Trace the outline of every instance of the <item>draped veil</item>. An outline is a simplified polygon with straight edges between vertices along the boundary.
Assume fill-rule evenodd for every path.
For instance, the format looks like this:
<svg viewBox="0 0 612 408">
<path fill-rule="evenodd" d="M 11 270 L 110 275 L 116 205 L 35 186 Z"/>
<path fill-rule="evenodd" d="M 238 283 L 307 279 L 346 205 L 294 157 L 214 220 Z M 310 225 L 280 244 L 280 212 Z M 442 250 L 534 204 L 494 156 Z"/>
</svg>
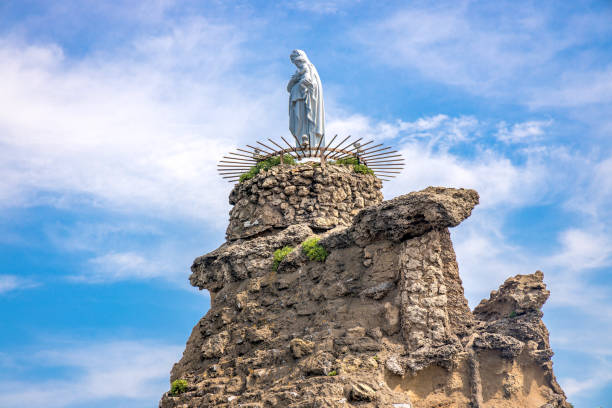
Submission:
<svg viewBox="0 0 612 408">
<path fill-rule="evenodd" d="M 291 132 L 301 143 L 306 135 L 311 147 L 317 147 L 320 142 L 323 147 L 325 141 L 320 139 L 324 138 L 324 120 L 325 122 L 323 95 L 321 83 L 318 73 L 315 67 L 309 60 L 304 51 L 300 50 L 294 50 L 290 56 L 291 60 L 298 68 L 289 83 L 287 89 L 290 93 L 289 104 L 289 128 Z M 302 68 L 297 64 L 302 63 Z"/>
</svg>

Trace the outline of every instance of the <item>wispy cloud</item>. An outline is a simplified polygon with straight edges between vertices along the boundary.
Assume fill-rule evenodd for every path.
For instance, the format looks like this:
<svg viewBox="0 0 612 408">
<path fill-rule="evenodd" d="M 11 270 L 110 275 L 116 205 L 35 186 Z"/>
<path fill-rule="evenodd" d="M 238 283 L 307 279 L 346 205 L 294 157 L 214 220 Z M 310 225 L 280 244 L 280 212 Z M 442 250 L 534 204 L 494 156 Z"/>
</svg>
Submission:
<svg viewBox="0 0 612 408">
<path fill-rule="evenodd" d="M 321 14 L 334 14 L 349 8 L 359 2 L 359 0 L 290 0 L 284 2 L 284 5 L 289 8 Z"/>
<path fill-rule="evenodd" d="M 39 283 L 27 278 L 23 278 L 15 275 L 0 275 L 0 295 L 10 292 L 15 291 L 33 288 L 41 285 Z"/>
<path fill-rule="evenodd" d="M 58 377 L 52 380 L 41 380 L 21 379 L 18 372 L 9 377 L 4 376 L 0 389 L 0 405 L 7 408 L 18 407 L 39 407 L 43 406 L 52 408 L 86 406 L 105 401 L 123 402 L 151 405 L 155 403 L 168 388 L 168 379 L 171 366 L 179 357 L 183 346 L 153 343 L 148 341 L 109 341 L 109 342 L 86 344 L 71 344 L 50 349 L 45 349 L 30 355 L 19 355 L 12 358 L 18 360 L 22 370 L 40 365 L 45 367 L 69 369 L 68 375 Z"/>
<path fill-rule="evenodd" d="M 215 174 L 215 161 L 241 140 L 272 132 L 285 122 L 269 112 L 283 113 L 285 100 L 282 86 L 275 95 L 265 76 L 254 82 L 240 73 L 241 57 L 250 52 L 242 48 L 243 35 L 240 27 L 212 24 L 201 18 L 191 18 L 166 27 L 161 33 L 142 35 L 111 55 L 93 54 L 79 60 L 68 58 L 57 44 L 29 45 L 13 37 L 0 39 L 0 74 L 5 84 L 0 100 L 0 178 L 0 195 L 4 206 L 46 204 L 61 206 L 82 203 L 120 211 L 150 213 L 160 217 L 174 217 L 178 214 L 205 220 L 223 226 L 227 211 L 225 200 L 209 200 L 209 196 L 226 196 L 231 186 L 214 176 L 201 176 Z"/>
<path fill-rule="evenodd" d="M 537 106 L 578 106 L 588 104 L 610 102 L 610 67 L 601 67 L 601 61 L 607 60 L 598 45 L 612 34 L 609 22 L 611 12 L 606 8 L 599 14 L 577 4 L 575 9 L 559 9 L 551 5 L 508 2 L 498 2 L 485 11 L 475 3 L 466 1 L 432 5 L 416 3 L 375 22 L 361 25 L 353 31 L 358 43 L 366 46 L 374 58 L 399 69 L 414 71 L 431 80 L 457 86 L 479 95 L 513 98 L 514 102 Z M 571 55 L 572 64 L 567 62 L 567 55 Z"/>
<path fill-rule="evenodd" d="M 508 143 L 530 143 L 539 140 L 545 133 L 545 128 L 549 127 L 552 123 L 551 119 L 546 121 L 531 121 L 516 123 L 511 126 L 502 121 L 498 126 L 498 130 L 496 137 L 502 141 Z"/>
</svg>

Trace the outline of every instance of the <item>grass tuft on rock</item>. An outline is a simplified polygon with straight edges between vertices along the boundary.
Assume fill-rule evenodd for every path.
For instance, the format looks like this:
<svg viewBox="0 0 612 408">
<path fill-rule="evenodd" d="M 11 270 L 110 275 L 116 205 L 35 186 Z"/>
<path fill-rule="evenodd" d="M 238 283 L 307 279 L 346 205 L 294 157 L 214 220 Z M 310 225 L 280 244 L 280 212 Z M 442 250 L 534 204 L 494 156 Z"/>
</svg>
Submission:
<svg viewBox="0 0 612 408">
<path fill-rule="evenodd" d="M 280 156 L 275 156 L 273 157 L 259 161 L 256 165 L 252 167 L 245 173 L 240 176 L 239 181 L 240 182 L 251 179 L 257 175 L 261 170 L 267 170 L 277 165 L 281 164 Z M 293 156 L 286 153 L 283 157 L 283 164 L 295 165 L 296 162 Z"/>
<path fill-rule="evenodd" d="M 336 160 L 335 162 L 331 161 L 331 164 L 352 166 L 354 171 L 357 173 L 365 174 L 374 175 L 374 171 L 365 165 L 360 163 L 356 157 L 346 157 Z"/>
<path fill-rule="evenodd" d="M 374 171 L 370 168 L 363 164 L 356 164 L 354 165 L 353 166 L 353 170 L 357 173 L 365 174 L 374 175 Z"/>
<path fill-rule="evenodd" d="M 280 263 L 288 254 L 292 252 L 294 248 L 290 246 L 286 246 L 284 247 L 276 250 L 273 255 L 273 270 L 276 272 Z"/>
<path fill-rule="evenodd" d="M 359 163 L 358 159 L 354 157 L 344 157 L 346 158 L 341 158 L 335 161 L 334 164 L 341 165 L 358 165 Z"/>
<path fill-rule="evenodd" d="M 174 380 L 171 384 L 170 394 L 173 395 L 179 395 L 183 393 L 187 390 L 188 384 L 186 380 L 182 379 L 176 379 L 178 380 Z"/>
<path fill-rule="evenodd" d="M 311 261 L 316 261 L 321 262 L 325 261 L 328 254 L 327 250 L 322 246 L 318 244 L 320 238 L 315 236 L 308 239 L 302 243 L 302 248 L 304 252 Z"/>
</svg>

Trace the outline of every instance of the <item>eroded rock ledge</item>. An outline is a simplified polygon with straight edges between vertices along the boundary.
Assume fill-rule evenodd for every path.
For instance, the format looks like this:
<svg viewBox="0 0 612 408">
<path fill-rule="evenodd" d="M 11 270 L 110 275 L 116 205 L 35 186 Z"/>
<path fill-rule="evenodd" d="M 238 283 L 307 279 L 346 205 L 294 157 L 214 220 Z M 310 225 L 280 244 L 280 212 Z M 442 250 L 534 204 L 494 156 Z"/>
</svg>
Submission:
<svg viewBox="0 0 612 408">
<path fill-rule="evenodd" d="M 177 397 L 165 393 L 159 407 L 371 407 L 405 408 L 462 407 L 533 407 L 540 408 L 569 407 L 553 374 L 548 333 L 541 319 L 541 308 L 548 296 L 541 272 L 510 278 L 472 313 L 467 305 L 448 229 L 468 218 L 479 199 L 474 190 L 433 187 L 365 208 L 352 217 L 352 223 L 320 233 L 320 243 L 329 253 L 324 262 L 310 261 L 298 246 L 315 232 L 311 222 L 295 223 L 257 236 L 229 241 L 216 250 L 195 260 L 190 278 L 192 285 L 211 291 L 212 308 L 194 328 L 182 358 L 172 369 L 171 379 L 186 378 L 191 388 Z M 274 270 L 272 253 L 283 246 L 297 247 Z"/>
</svg>

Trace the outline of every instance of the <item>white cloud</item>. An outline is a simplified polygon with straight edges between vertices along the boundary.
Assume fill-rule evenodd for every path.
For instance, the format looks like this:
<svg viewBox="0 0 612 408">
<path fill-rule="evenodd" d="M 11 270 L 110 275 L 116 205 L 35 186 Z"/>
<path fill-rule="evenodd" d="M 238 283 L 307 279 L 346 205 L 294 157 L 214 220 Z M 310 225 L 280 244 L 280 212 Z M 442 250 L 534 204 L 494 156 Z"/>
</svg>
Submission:
<svg viewBox="0 0 612 408">
<path fill-rule="evenodd" d="M 139 252 L 135 251 L 113 252 L 104 253 L 90 258 L 81 269 L 79 273 L 68 277 L 72 281 L 91 284 L 111 283 L 129 280 L 141 280 L 162 279 L 173 282 L 182 287 L 186 284 L 191 260 L 200 254 L 192 248 L 176 247 L 169 245 L 156 245 Z"/>
<path fill-rule="evenodd" d="M 596 104 L 607 104 L 612 103 L 612 66 L 605 69 L 595 69 L 584 72 L 569 72 L 564 74 L 558 86 L 553 89 L 542 89 L 542 87 L 534 87 L 529 100 L 529 105 L 534 108 L 550 106 L 572 107 L 585 106 Z"/>
<path fill-rule="evenodd" d="M 606 55 L 596 48 L 597 41 L 610 37 L 609 12 L 596 14 L 585 9 L 559 16 L 559 10 L 545 5 L 531 5 L 524 3 L 501 2 L 483 12 L 475 3 L 465 1 L 460 3 L 428 5 L 416 4 L 407 6 L 376 22 L 361 25 L 354 30 L 354 37 L 358 43 L 365 46 L 372 59 L 409 72 L 414 71 L 427 78 L 466 89 L 474 94 L 514 99 L 518 102 L 534 107 L 551 106 L 574 106 L 611 102 L 610 82 L 610 70 L 600 66 Z"/>
<path fill-rule="evenodd" d="M 0 387 L 0 405 L 7 408 L 18 407 L 43 407 L 56 408 L 74 406 L 87 406 L 95 402 L 110 400 L 130 401 L 135 404 L 155 405 L 161 396 L 169 387 L 168 379 L 171 366 L 180 356 L 183 346 L 158 344 L 149 342 L 118 341 L 85 345 L 73 344 L 65 347 L 43 350 L 28 356 L 19 356 L 21 367 L 40 366 L 68 369 L 67 376 L 50 380 L 34 381 L 12 377 L 4 379 Z"/>
<path fill-rule="evenodd" d="M 559 378 L 560 384 L 570 400 L 574 397 L 600 388 L 612 382 L 612 363 L 608 360 L 604 358 L 598 358 L 597 363 L 598 367 L 591 371 L 589 376 L 586 378 L 564 377 Z"/>
<path fill-rule="evenodd" d="M 89 261 L 92 267 L 93 272 L 86 275 L 81 275 L 81 277 L 87 276 L 88 281 L 95 282 L 116 281 L 131 278 L 136 278 L 145 279 L 158 276 L 165 271 L 161 265 L 146 258 L 143 255 L 132 252 L 123 252 L 121 253 L 110 253 L 93 258 Z"/>
<path fill-rule="evenodd" d="M 257 82 L 239 73 L 248 51 L 241 48 L 244 35 L 239 27 L 211 24 L 201 18 L 177 22 L 157 35 L 144 35 L 111 55 L 93 54 L 77 61 L 65 56 L 57 45 L 29 45 L 14 39 L 0 39 L 0 75 L 4 83 L 0 101 L 0 196 L 4 206 L 47 204 L 66 206 L 84 202 L 96 206 L 163 217 L 187 216 L 205 220 L 220 227 L 224 226 L 228 207 L 225 200 L 210 200 L 211 196 L 226 196 L 231 186 L 215 175 L 215 163 L 238 142 L 261 135 L 277 133 L 286 101 L 284 90 L 269 83 L 264 75 Z"/>
<path fill-rule="evenodd" d="M 289 0 L 284 3 L 286 7 L 294 9 L 322 14 L 335 14 L 342 10 L 355 5 L 360 0 Z"/>
<path fill-rule="evenodd" d="M 33 288 L 39 286 L 39 284 L 29 279 L 23 278 L 13 275 L 0 275 L 0 295 L 13 291 L 21 290 L 26 289 Z"/>
<path fill-rule="evenodd" d="M 399 138 L 397 137 L 407 138 L 411 140 L 426 139 L 430 145 L 434 145 L 438 148 L 475 138 L 478 134 L 478 120 L 472 116 L 461 116 L 452 118 L 444 114 L 438 114 L 433 116 L 420 118 L 411 123 L 399 119 L 394 122 L 376 121 L 367 116 L 359 114 L 350 114 L 340 109 L 334 109 L 331 113 L 329 122 L 326 131 L 328 135 L 350 135 L 367 139 L 381 140 Z"/>
<path fill-rule="evenodd" d="M 502 141 L 508 143 L 520 143 L 518 142 L 527 143 L 537 141 L 544 135 L 545 131 L 544 129 L 552 124 L 552 120 L 546 121 L 529 121 L 513 124 L 510 128 L 503 120 L 498 126 L 498 130 L 496 137 Z"/>
</svg>

